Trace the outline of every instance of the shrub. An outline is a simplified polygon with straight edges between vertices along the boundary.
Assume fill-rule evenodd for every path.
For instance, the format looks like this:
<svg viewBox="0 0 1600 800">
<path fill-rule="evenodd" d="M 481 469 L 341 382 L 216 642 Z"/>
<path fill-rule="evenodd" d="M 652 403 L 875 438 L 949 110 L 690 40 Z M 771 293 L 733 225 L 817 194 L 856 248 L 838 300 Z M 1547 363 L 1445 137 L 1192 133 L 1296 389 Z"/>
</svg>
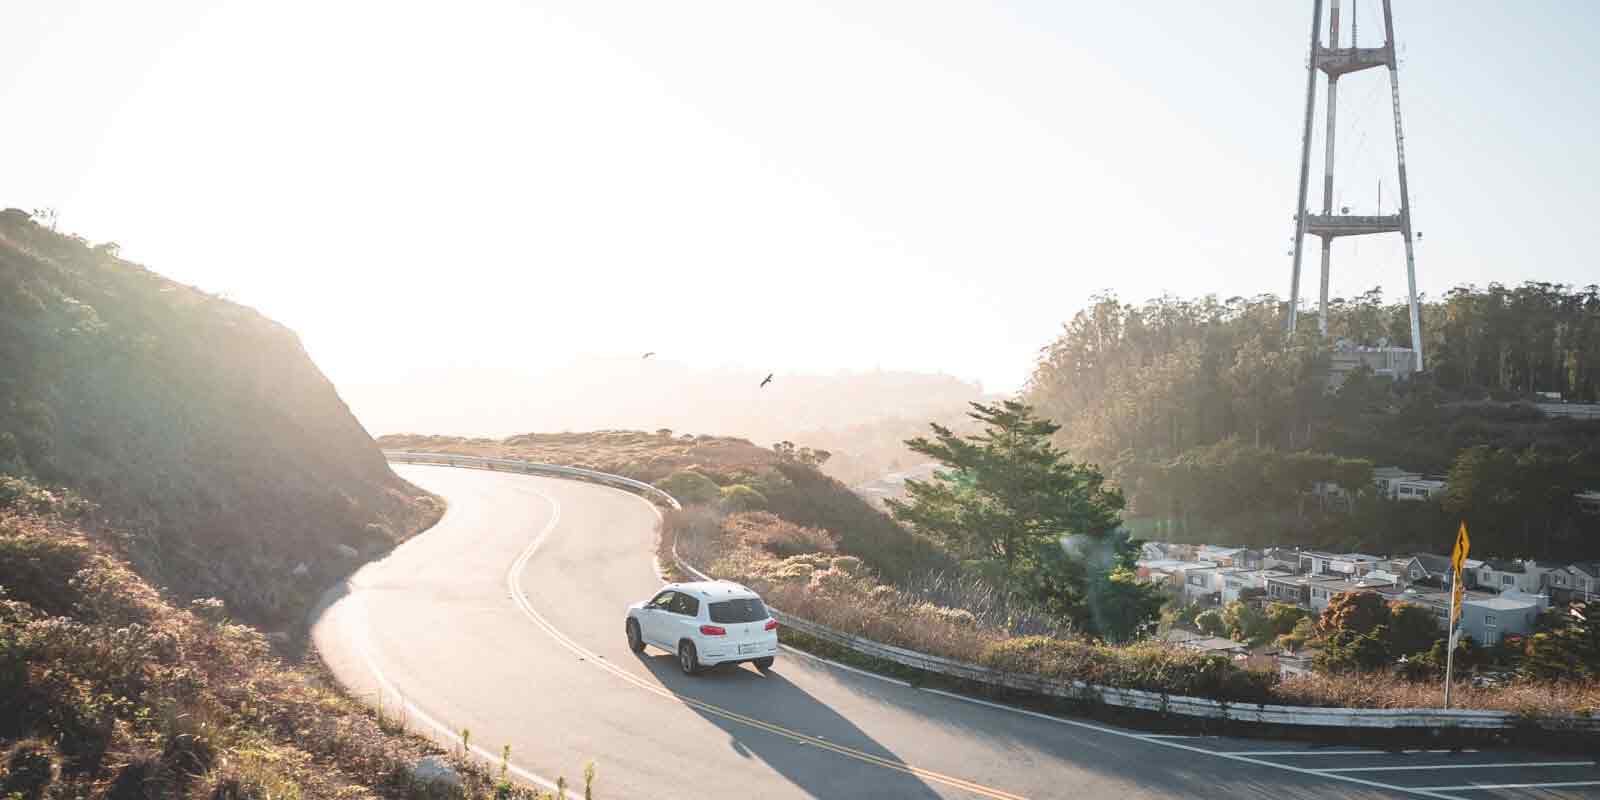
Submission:
<svg viewBox="0 0 1600 800">
<path fill-rule="evenodd" d="M 721 490 L 713 481 L 696 471 L 684 469 L 675 471 L 665 478 L 655 483 L 657 487 L 670 494 L 684 505 L 712 505 L 721 499 Z"/>
<path fill-rule="evenodd" d="M 1198 615 L 1195 619 L 1196 627 L 1203 633 L 1209 636 L 1219 637 L 1226 636 L 1228 632 L 1228 627 L 1221 612 L 1216 609 L 1208 609 Z"/>
<path fill-rule="evenodd" d="M 57 779 L 60 770 L 52 749 L 47 743 L 35 738 L 16 743 L 4 757 L 4 772 L 0 774 L 0 797 L 17 797 L 23 800 L 36 800 L 44 796 L 45 790 Z"/>
<path fill-rule="evenodd" d="M 765 510 L 767 503 L 766 497 L 758 491 L 746 485 L 739 484 L 723 487 L 720 492 L 722 509 L 730 513 L 735 513 Z"/>
<path fill-rule="evenodd" d="M 797 525 L 765 512 L 752 512 L 730 516 L 724 523 L 725 530 L 738 540 L 781 557 L 786 557 L 811 553 L 833 553 L 837 547 L 834 537 L 826 530 Z"/>
<path fill-rule="evenodd" d="M 1275 673 L 1241 669 L 1224 656 L 1203 654 L 1149 641 L 1117 648 L 1049 637 L 1021 637 L 986 646 L 979 662 L 992 668 L 1034 674 L 1065 680 L 1079 680 L 1095 685 L 1124 687 L 1172 694 L 1209 697 L 1238 702 L 1269 702 L 1272 688 L 1278 681 Z"/>
</svg>

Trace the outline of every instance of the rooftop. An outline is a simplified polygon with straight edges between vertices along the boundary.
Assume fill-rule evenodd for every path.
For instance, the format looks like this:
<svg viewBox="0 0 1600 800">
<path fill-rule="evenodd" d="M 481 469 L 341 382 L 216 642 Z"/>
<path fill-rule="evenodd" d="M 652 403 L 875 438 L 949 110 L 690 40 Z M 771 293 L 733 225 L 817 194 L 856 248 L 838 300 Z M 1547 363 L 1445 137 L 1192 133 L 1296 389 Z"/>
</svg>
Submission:
<svg viewBox="0 0 1600 800">
<path fill-rule="evenodd" d="M 1537 607 L 1539 603 L 1536 596 L 1511 597 L 1496 596 L 1480 599 L 1464 599 L 1463 605 L 1470 604 L 1474 606 L 1492 610 L 1507 611 L 1518 611 Z"/>
</svg>

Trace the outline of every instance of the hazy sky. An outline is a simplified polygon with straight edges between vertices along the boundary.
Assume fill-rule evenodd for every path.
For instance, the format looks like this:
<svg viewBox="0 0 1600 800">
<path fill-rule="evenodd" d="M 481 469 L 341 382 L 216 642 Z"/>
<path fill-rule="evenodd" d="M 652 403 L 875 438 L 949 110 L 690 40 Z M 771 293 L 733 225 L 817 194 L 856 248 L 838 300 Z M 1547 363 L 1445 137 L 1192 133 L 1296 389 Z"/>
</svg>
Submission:
<svg viewBox="0 0 1600 800">
<path fill-rule="evenodd" d="M 294 327 L 336 383 L 383 379 L 421 365 L 547 367 L 581 353 L 661 352 L 690 363 L 798 371 L 875 367 L 938 370 L 1007 390 L 1023 382 L 1037 350 L 1099 289 L 1137 301 L 1160 293 L 1286 294 L 1310 2 L 756 2 L 87 2 L 8 0 L 0 10 L 0 206 L 57 207 L 63 229 L 122 244 L 124 254 L 171 276 L 252 305 Z M 1461 282 L 1600 281 L 1600 270 L 1580 244 L 1600 206 L 1594 142 L 1600 97 L 1600 5 L 1583 0 L 1395 0 L 1421 287 L 1435 292 Z M 1360 211 L 1394 207 L 1387 75 L 1374 69 L 1341 82 L 1339 203 Z M 1375 236 L 1336 245 L 1334 292 L 1404 288 L 1398 239 Z M 1361 0 L 1362 44 L 1382 38 L 1377 0 Z"/>
</svg>

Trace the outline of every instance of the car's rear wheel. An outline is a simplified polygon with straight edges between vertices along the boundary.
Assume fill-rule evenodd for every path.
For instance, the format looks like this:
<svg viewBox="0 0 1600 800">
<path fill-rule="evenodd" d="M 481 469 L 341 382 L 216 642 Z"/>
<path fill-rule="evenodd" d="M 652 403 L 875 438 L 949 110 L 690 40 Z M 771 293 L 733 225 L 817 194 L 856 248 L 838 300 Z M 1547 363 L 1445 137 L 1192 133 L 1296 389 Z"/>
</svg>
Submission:
<svg viewBox="0 0 1600 800">
<path fill-rule="evenodd" d="M 626 632 L 629 648 L 634 652 L 642 652 L 645 648 L 645 644 L 643 640 L 638 622 L 633 619 L 628 619 L 626 623 Z"/>
<path fill-rule="evenodd" d="M 698 663 L 696 651 L 693 643 L 686 640 L 679 644 L 678 652 L 680 668 L 687 675 L 694 675 L 698 673 L 700 668 Z"/>
<path fill-rule="evenodd" d="M 769 671 L 773 666 L 775 661 L 774 657 L 768 657 L 756 658 L 752 662 L 757 669 L 763 672 Z"/>
</svg>

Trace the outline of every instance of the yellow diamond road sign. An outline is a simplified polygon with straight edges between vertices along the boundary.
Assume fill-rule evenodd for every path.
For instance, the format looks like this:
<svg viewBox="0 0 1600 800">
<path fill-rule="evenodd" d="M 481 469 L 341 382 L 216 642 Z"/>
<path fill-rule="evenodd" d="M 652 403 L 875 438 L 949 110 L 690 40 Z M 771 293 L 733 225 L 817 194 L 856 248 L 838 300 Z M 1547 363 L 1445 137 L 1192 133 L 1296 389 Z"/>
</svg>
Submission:
<svg viewBox="0 0 1600 800">
<path fill-rule="evenodd" d="M 1466 523 L 1462 521 L 1452 554 L 1451 561 L 1455 573 L 1459 576 L 1467 558 L 1470 547 L 1470 539 L 1468 535 Z"/>
</svg>

